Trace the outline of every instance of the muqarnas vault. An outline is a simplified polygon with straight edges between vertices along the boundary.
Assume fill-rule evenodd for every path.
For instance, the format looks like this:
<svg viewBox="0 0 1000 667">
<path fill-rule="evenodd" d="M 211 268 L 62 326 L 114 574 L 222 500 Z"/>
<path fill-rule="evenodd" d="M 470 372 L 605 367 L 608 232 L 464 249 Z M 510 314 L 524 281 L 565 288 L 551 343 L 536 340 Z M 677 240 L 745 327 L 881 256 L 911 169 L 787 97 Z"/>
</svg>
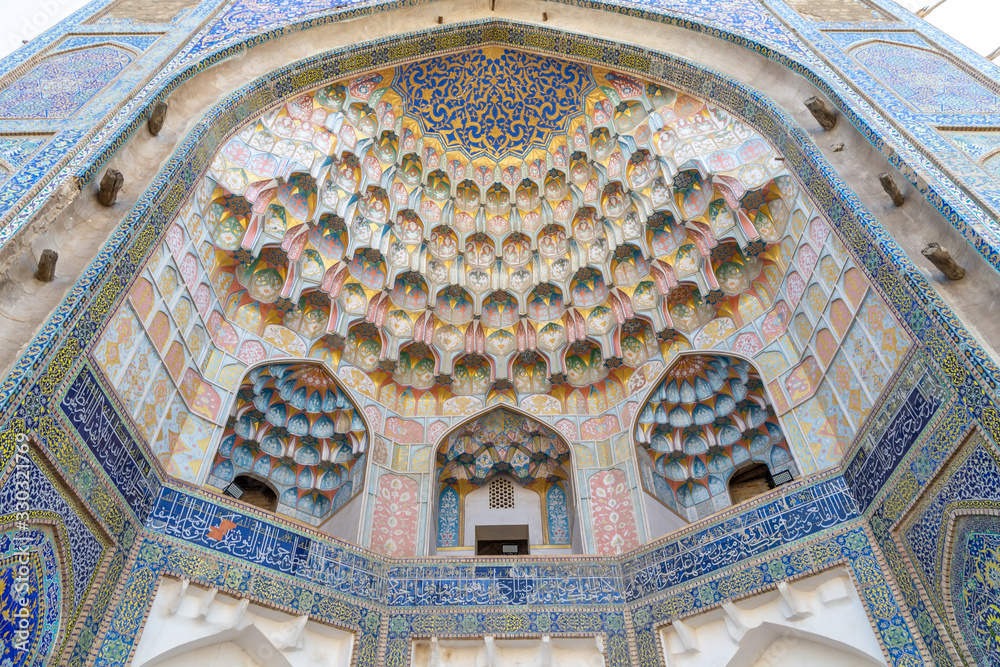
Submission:
<svg viewBox="0 0 1000 667">
<path fill-rule="evenodd" d="M 993 305 L 1000 291 L 1000 91 L 997 68 L 888 0 L 664 2 L 230 2 L 98 0 L 0 62 L 0 265 L 4 381 L 0 393 L 0 630 L 3 665 L 415 665 L 863 665 L 903 667 L 1000 664 L 1000 426 Z"/>
</svg>

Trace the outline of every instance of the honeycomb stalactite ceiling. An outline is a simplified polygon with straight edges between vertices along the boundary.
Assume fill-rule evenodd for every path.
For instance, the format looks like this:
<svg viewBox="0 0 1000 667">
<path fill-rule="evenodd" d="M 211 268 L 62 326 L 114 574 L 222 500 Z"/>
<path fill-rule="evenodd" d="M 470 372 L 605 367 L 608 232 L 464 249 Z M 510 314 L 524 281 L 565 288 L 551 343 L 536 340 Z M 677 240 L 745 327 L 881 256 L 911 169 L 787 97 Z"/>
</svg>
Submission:
<svg viewBox="0 0 1000 667">
<path fill-rule="evenodd" d="M 763 277 L 770 264 L 784 272 L 778 249 L 797 189 L 773 149 L 743 123 L 710 104 L 633 76 L 506 48 L 481 48 L 392 68 L 329 84 L 292 100 L 245 127 L 221 148 L 204 179 L 213 193 L 204 212 L 215 246 L 214 284 L 231 322 L 248 330 L 299 340 L 311 355 L 393 373 L 395 382 L 421 390 L 436 386 L 456 394 L 498 392 L 541 393 L 560 381 L 585 387 L 617 364 L 641 365 L 663 341 L 692 337 L 721 316 L 740 324 L 745 295 L 758 307 L 771 307 L 775 278 Z"/>
<path fill-rule="evenodd" d="M 273 485 L 278 491 L 278 511 L 311 523 L 317 523 L 341 507 L 361 488 L 359 475 L 363 474 L 368 438 L 367 429 L 356 407 L 330 374 L 319 365 L 302 363 L 274 363 L 252 369 L 240 386 L 233 412 L 225 428 L 209 481 L 223 489 L 239 474 L 250 474 Z"/>
<path fill-rule="evenodd" d="M 438 482 L 458 488 L 463 492 L 472 487 L 478 487 L 499 474 L 508 474 L 524 486 L 539 484 L 543 486 L 568 481 L 569 447 L 558 435 L 537 421 L 501 407 L 491 411 L 460 428 L 442 444 L 437 453 Z"/>
<path fill-rule="evenodd" d="M 636 442 L 649 454 L 642 459 L 648 491 L 689 518 L 698 518 L 730 504 L 727 492 L 727 481 L 734 471 L 751 462 L 765 463 L 771 471 L 786 469 L 793 465 L 788 447 L 773 409 L 767 398 L 762 381 L 750 363 L 727 355 L 697 354 L 680 357 L 653 391 L 638 415 L 635 432 Z"/>
</svg>

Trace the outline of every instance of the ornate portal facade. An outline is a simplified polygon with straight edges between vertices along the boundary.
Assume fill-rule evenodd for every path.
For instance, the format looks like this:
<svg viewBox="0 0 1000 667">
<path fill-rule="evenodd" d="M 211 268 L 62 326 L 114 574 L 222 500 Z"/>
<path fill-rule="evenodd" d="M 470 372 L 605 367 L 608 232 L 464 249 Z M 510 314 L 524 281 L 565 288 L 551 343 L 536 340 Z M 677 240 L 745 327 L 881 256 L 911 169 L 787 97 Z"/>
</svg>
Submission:
<svg viewBox="0 0 1000 667">
<path fill-rule="evenodd" d="M 900 667 L 1000 664 L 1000 312 L 1000 69 L 888 0 L 413 0 L 359 3 L 324 0 L 98 0 L 0 62 L 0 369 L 0 665 L 553 666 L 878 665 Z"/>
</svg>

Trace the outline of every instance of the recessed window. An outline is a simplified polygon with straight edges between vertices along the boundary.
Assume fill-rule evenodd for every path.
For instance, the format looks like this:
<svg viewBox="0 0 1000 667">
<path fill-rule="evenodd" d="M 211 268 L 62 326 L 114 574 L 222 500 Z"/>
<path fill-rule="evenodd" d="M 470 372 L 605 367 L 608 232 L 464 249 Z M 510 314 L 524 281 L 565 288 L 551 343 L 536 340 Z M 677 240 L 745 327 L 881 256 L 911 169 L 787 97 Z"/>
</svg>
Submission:
<svg viewBox="0 0 1000 667">
<path fill-rule="evenodd" d="M 237 475 L 233 482 L 226 488 L 225 493 L 250 505 L 272 512 L 277 509 L 278 499 L 276 492 L 266 483 L 248 475 Z"/>
<path fill-rule="evenodd" d="M 734 472 L 730 479 L 729 486 L 731 501 L 735 505 L 760 495 L 775 487 L 768 466 L 764 464 L 758 463 Z"/>
<path fill-rule="evenodd" d="M 505 556 L 530 555 L 529 534 L 528 525 L 492 525 L 490 526 L 476 526 L 476 554 L 483 556 Z"/>
</svg>

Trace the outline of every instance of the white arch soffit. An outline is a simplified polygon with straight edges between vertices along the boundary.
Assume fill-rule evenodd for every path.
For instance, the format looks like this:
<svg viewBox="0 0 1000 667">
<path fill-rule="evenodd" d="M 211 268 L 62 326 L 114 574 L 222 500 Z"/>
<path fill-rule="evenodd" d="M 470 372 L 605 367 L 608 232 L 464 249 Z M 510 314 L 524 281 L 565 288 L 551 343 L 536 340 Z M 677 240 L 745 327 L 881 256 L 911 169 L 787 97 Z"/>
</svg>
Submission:
<svg viewBox="0 0 1000 667">
<path fill-rule="evenodd" d="M 813 632 L 790 629 L 768 622 L 749 632 L 740 647 L 725 667 L 777 667 L 783 665 L 804 665 L 811 664 L 824 667 L 884 667 L 886 663 L 871 656 L 847 643 L 831 639 Z"/>
<path fill-rule="evenodd" d="M 229 662 L 241 657 L 248 664 L 266 665 L 276 667 L 294 667 L 289 661 L 257 627 L 251 626 L 240 630 L 226 630 L 198 640 L 191 641 L 165 651 L 149 660 L 141 663 L 135 662 L 140 667 L 152 667 L 160 664 L 166 667 L 178 667 L 190 665 L 191 667 L 214 666 L 221 660 Z"/>
<path fill-rule="evenodd" d="M 765 591 L 738 601 L 729 601 L 710 611 L 660 627 L 660 641 L 668 667 L 774 667 L 790 665 L 813 664 L 825 667 L 886 667 L 886 656 L 872 627 L 872 622 L 848 571 L 841 566 L 791 583 L 783 581 Z"/>
<path fill-rule="evenodd" d="M 316 664 L 315 659 L 322 653 L 331 667 L 348 667 L 353 649 L 353 632 L 311 622 L 307 615 L 295 616 L 252 604 L 248 598 L 236 599 L 182 579 L 164 577 L 160 582 L 131 662 L 138 667 L 161 665 L 172 667 L 221 667 L 233 664 L 234 657 L 243 660 L 245 665 L 260 665 L 268 667 L 306 667 Z"/>
</svg>

